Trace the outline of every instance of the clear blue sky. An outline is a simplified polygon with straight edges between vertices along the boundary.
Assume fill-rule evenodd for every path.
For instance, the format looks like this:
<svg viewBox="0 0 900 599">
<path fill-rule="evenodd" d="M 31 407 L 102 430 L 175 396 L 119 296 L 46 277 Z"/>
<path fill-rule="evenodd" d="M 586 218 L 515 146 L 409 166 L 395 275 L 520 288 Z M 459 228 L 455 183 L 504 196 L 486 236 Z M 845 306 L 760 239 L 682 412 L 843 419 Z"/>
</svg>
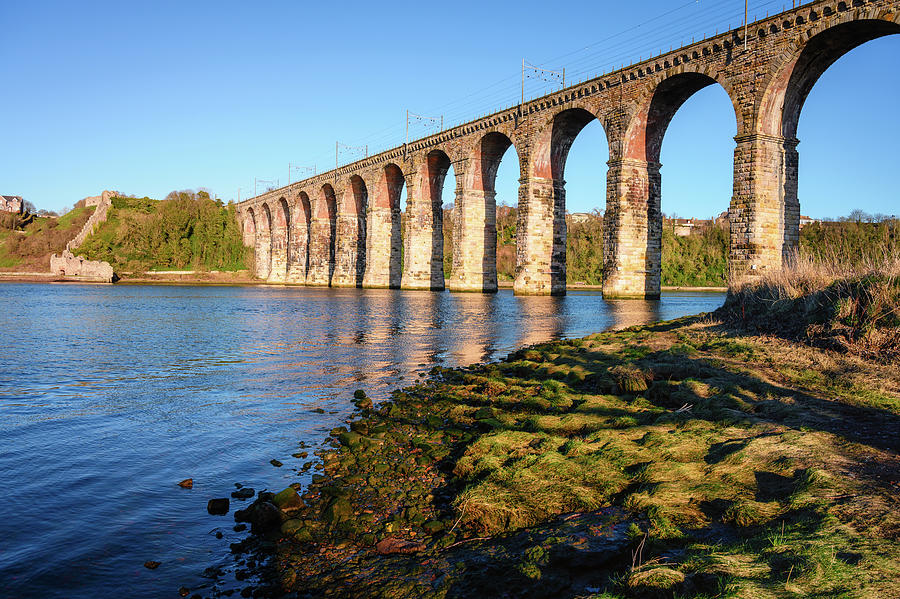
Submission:
<svg viewBox="0 0 900 599">
<path fill-rule="evenodd" d="M 285 2 L 0 2 L 3 42 L 0 57 L 0 132 L 0 193 L 20 195 L 42 208 L 58 210 L 106 188 L 159 198 L 174 189 L 206 187 L 225 200 L 246 197 L 256 177 L 287 182 L 288 163 L 333 168 L 335 141 L 382 151 L 403 141 L 405 110 L 459 122 L 513 103 L 519 95 L 521 58 L 552 68 L 566 67 L 569 80 L 590 76 L 740 21 L 742 0 L 649 0 L 555 4 L 531 0 L 519 2 Z M 900 214 L 896 181 L 897 160 L 900 35 L 865 44 L 834 65 L 816 85 L 801 118 L 801 212 L 814 217 L 840 216 L 857 207 L 872 213 Z M 663 212 L 682 216 L 708 216 L 726 210 L 731 195 L 734 115 L 724 90 L 712 86 L 694 96 L 675 117 L 663 145 Z M 595 122 L 577 138 L 566 169 L 568 208 L 572 212 L 603 208 L 607 151 L 601 126 Z M 498 181 L 498 201 L 515 202 L 518 175 L 512 151 L 503 161 Z M 784 1 L 752 0 L 750 14 L 781 10 Z M 529 96 L 551 88 L 533 80 L 528 87 Z"/>
</svg>

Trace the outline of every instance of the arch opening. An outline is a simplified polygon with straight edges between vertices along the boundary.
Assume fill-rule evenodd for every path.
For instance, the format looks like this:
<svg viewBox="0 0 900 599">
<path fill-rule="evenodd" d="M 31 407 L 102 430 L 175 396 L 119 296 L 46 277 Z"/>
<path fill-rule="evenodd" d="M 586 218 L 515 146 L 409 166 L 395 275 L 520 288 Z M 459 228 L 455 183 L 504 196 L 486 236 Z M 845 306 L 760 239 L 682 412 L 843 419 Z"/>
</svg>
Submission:
<svg viewBox="0 0 900 599">
<path fill-rule="evenodd" d="M 606 175 L 609 158 L 609 144 L 602 123 L 596 118 L 586 124 L 576 137 L 568 153 L 565 171 L 567 175 L 565 182 L 566 196 L 566 285 L 598 285 L 602 283 L 603 260 L 603 220 L 606 207 Z"/>
<path fill-rule="evenodd" d="M 427 154 L 419 165 L 417 171 L 415 189 L 410 190 L 407 204 L 405 224 L 402 287 L 408 289 L 444 290 L 443 257 L 444 253 L 443 218 L 443 187 L 447 174 L 451 167 L 451 162 L 447 154 L 440 150 L 433 150 Z"/>
<path fill-rule="evenodd" d="M 243 219 L 244 225 L 244 245 L 248 247 L 255 247 L 256 235 L 256 220 L 253 208 L 248 206 Z"/>
<path fill-rule="evenodd" d="M 378 175 L 367 210 L 366 265 L 363 285 L 367 287 L 384 288 L 399 288 L 401 284 L 403 243 L 402 236 L 402 210 L 405 206 L 405 179 L 402 171 L 398 165 L 391 163 L 384 167 Z"/>
<path fill-rule="evenodd" d="M 297 195 L 294 205 L 294 216 L 292 220 L 292 252 L 289 270 L 289 281 L 296 283 L 305 283 L 309 269 L 312 211 L 309 195 L 301 190 Z"/>
<path fill-rule="evenodd" d="M 268 279 L 271 273 L 272 228 L 272 215 L 267 203 L 263 203 L 261 213 L 261 226 L 258 230 L 257 241 L 257 276 L 262 279 Z"/>
<path fill-rule="evenodd" d="M 862 36 L 873 38 L 852 48 L 833 61 L 803 96 L 795 133 L 802 142 L 803 168 L 797 171 L 797 205 L 803 211 L 799 219 L 797 251 L 802 258 L 824 263 L 839 262 L 842 268 L 861 270 L 882 265 L 900 254 L 900 195 L 896 190 L 894 172 L 897 153 L 893 142 L 900 134 L 900 124 L 897 119 L 886 117 L 896 111 L 896 93 L 900 85 L 900 74 L 894 68 L 894 58 L 900 54 L 900 36 L 887 34 L 873 37 L 877 33 L 892 29 L 896 35 L 900 26 L 888 23 Z"/>
<path fill-rule="evenodd" d="M 322 187 L 321 192 L 322 206 L 325 211 L 320 213 L 320 217 L 327 219 L 327 259 L 328 277 L 329 285 L 334 272 L 335 265 L 336 239 L 337 215 L 337 202 L 335 190 L 331 185 L 326 183 Z"/>
<path fill-rule="evenodd" d="M 342 204 L 339 209 L 337 232 L 338 244 L 336 262 L 337 279 L 340 285 L 357 287 L 362 286 L 365 271 L 366 255 L 366 216 L 368 201 L 368 194 L 367 187 L 363 179 L 358 175 L 353 175 L 350 179 L 342 199 Z"/>
<path fill-rule="evenodd" d="M 284 282 L 287 278 L 290 261 L 290 239 L 291 235 L 290 228 L 290 212 L 285 197 L 280 197 L 275 203 L 271 235 L 271 269 L 268 279 L 275 282 Z"/>
<path fill-rule="evenodd" d="M 709 85 L 700 89 L 683 102 L 667 125 L 664 140 L 660 140 L 660 163 L 666 177 L 661 177 L 660 204 L 662 223 L 660 270 L 660 286 L 715 287 L 727 285 L 730 232 L 727 215 L 734 186 L 734 154 L 737 125 L 733 104 L 726 91 L 720 85 Z"/>
<path fill-rule="evenodd" d="M 585 189 L 580 189 L 578 195 L 591 196 L 590 188 L 603 190 L 606 186 L 596 181 L 598 153 L 601 157 L 608 157 L 609 146 L 603 125 L 593 113 L 583 108 L 573 108 L 558 112 L 535 142 L 533 161 L 522 180 L 519 198 L 517 230 L 517 261 L 515 290 L 519 294 L 539 294 L 562 295 L 566 292 L 568 269 L 567 183 L 564 177 L 569 165 L 570 152 L 583 131 L 594 123 L 594 132 L 602 132 L 602 142 L 592 151 L 578 150 L 583 162 L 590 163 L 577 169 L 594 174 L 592 183 Z M 584 138 L 596 142 L 595 133 Z M 545 226 L 550 221 L 553 227 Z M 598 239 L 596 245 L 601 246 Z"/>
<path fill-rule="evenodd" d="M 799 192 L 800 169 L 797 137 L 801 114 L 816 83 L 839 60 L 861 46 L 880 38 L 900 33 L 900 24 L 894 22 L 895 15 L 887 15 L 887 20 L 868 18 L 838 23 L 816 33 L 791 57 L 785 60 L 768 84 L 761 103 L 755 131 L 761 134 L 755 144 L 763 147 L 777 162 L 770 164 L 751 164 L 763 177 L 744 202 L 755 211 L 753 225 L 756 235 L 765 241 L 756 245 L 744 235 L 738 242 L 750 249 L 747 258 L 731 253 L 736 280 L 754 275 L 754 270 L 777 269 L 792 262 L 800 251 L 801 223 Z M 848 117 L 847 104 L 855 107 L 863 104 L 855 92 L 860 83 L 859 78 L 855 78 L 845 86 L 855 91 L 842 106 L 833 108 L 844 117 Z M 765 204 L 774 204 L 779 208 L 773 217 L 764 210 Z M 841 167 L 832 167 L 829 172 L 845 171 L 845 161 L 840 161 Z M 834 140 L 828 137 L 819 146 L 833 146 Z M 871 140 L 867 140 L 864 154 L 875 156 L 870 151 Z M 882 131 L 885 124 L 876 122 L 871 127 Z M 881 73 L 873 78 L 883 79 L 885 75 Z"/>
<path fill-rule="evenodd" d="M 515 280 L 517 254 L 516 237 L 520 179 L 523 171 L 520 157 L 513 143 L 499 156 L 497 167 L 494 173 L 493 186 L 495 193 L 495 201 L 496 215 L 495 221 L 496 235 L 496 268 L 498 284 L 508 284 Z"/>
<path fill-rule="evenodd" d="M 309 270 L 307 276 L 307 283 L 314 285 L 331 285 L 335 267 L 335 252 L 337 217 L 337 203 L 335 191 L 331 184 L 326 183 L 319 189 L 315 203 L 310 229 L 309 254 Z"/>
</svg>

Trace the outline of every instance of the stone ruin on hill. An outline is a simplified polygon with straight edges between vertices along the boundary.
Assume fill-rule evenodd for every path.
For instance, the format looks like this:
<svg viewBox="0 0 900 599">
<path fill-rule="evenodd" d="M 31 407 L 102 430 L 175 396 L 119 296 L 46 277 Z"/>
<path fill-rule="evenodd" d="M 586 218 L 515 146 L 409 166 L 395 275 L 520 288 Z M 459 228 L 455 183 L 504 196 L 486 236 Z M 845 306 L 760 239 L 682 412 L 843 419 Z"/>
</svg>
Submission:
<svg viewBox="0 0 900 599">
<path fill-rule="evenodd" d="M 60 255 L 53 254 L 50 259 L 50 269 L 52 273 L 62 276 L 73 276 L 83 280 L 113 283 L 117 278 L 112 267 L 108 262 L 87 260 L 82 256 L 76 256 L 68 250 L 64 250 Z"/>
<path fill-rule="evenodd" d="M 108 262 L 87 260 L 82 256 L 75 256 L 72 251 L 78 248 L 93 231 L 95 227 L 106 220 L 112 198 L 116 196 L 118 192 L 103 191 L 101 195 L 84 199 L 85 205 L 97 207 L 76 237 L 67 243 L 66 249 L 59 255 L 53 254 L 50 259 L 50 271 L 58 276 L 75 277 L 89 281 L 113 283 L 118 278 L 115 274 L 112 267 Z"/>
</svg>

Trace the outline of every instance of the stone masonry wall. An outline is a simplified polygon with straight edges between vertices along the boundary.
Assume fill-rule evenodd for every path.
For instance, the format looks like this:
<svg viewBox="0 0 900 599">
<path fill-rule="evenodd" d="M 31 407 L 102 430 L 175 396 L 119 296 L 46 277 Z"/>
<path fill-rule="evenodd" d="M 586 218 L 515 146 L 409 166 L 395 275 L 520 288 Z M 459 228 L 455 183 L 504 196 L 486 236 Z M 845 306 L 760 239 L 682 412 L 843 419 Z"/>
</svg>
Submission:
<svg viewBox="0 0 900 599">
<path fill-rule="evenodd" d="M 108 262 L 87 260 L 82 256 L 76 256 L 68 250 L 64 250 L 60 255 L 52 254 L 50 260 L 50 271 L 58 276 L 74 277 L 88 281 L 112 283 L 116 278 L 112 267 Z"/>
</svg>

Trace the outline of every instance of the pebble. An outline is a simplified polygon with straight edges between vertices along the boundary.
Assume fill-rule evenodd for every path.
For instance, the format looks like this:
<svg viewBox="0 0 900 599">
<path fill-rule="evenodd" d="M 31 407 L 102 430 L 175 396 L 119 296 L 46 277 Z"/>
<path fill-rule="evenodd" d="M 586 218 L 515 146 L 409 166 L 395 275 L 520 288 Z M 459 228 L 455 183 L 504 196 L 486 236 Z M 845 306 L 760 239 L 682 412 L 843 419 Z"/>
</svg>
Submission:
<svg viewBox="0 0 900 599">
<path fill-rule="evenodd" d="M 191 478 L 190 478 L 182 480 L 177 485 L 183 488 L 189 489 L 193 488 L 193 479 Z"/>
</svg>

